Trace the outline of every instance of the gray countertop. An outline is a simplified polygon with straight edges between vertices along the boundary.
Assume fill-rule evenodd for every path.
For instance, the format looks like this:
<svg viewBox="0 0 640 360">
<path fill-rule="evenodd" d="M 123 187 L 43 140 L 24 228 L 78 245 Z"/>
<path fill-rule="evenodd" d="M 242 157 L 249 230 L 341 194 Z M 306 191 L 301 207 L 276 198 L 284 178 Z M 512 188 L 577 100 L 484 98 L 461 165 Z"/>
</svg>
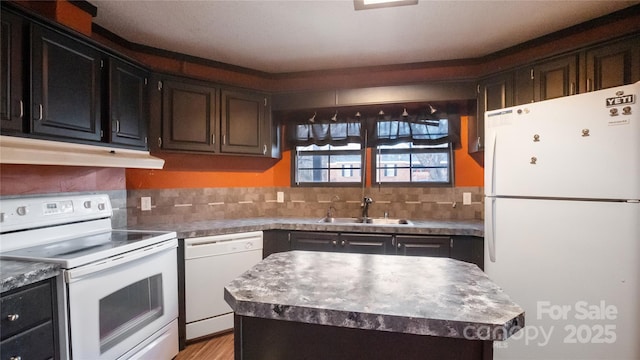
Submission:
<svg viewBox="0 0 640 360">
<path fill-rule="evenodd" d="M 129 229 L 138 229 L 176 231 L 180 239 L 224 234 L 238 232 L 278 230 L 323 231 L 381 233 L 440 235 L 455 235 L 484 236 L 484 226 L 482 220 L 411 220 L 412 224 L 406 225 L 396 225 L 328 223 L 321 223 L 319 218 L 248 218 L 246 219 L 227 219 L 151 225 L 138 225 Z"/>
<path fill-rule="evenodd" d="M 237 315 L 333 326 L 477 340 L 504 340 L 524 325 L 524 310 L 514 302 L 475 265 L 447 258 L 401 257 L 378 255 L 294 251 L 283 253 L 273 254 L 233 281 L 225 287 L 225 299 Z"/>
<path fill-rule="evenodd" d="M 201 221 L 184 223 L 171 223 L 155 225 L 139 225 L 128 229 L 176 231 L 180 239 L 242 232 L 272 230 L 330 231 L 343 232 L 387 233 L 408 234 L 457 235 L 483 236 L 483 222 L 478 220 L 460 221 L 432 220 L 413 220 L 411 225 L 346 224 L 322 223 L 317 218 L 249 218 L 245 219 L 228 219 Z M 2 292 L 26 285 L 51 277 L 56 276 L 59 272 L 58 266 L 50 264 L 21 261 L 0 260 L 0 287 Z"/>
<path fill-rule="evenodd" d="M 39 262 L 18 261 L 8 260 L 0 260 L 0 292 L 4 292 L 56 276 L 60 273 L 59 266 L 55 264 L 50 264 Z"/>
</svg>

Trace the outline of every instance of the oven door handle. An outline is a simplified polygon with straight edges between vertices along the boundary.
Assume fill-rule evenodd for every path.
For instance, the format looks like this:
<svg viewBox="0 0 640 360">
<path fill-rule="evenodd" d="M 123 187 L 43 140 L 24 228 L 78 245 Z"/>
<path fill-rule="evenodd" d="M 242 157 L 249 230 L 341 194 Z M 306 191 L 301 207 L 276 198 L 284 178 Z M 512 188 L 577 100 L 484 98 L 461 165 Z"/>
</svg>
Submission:
<svg viewBox="0 0 640 360">
<path fill-rule="evenodd" d="M 172 249 L 177 247 L 177 239 L 171 239 L 171 240 L 147 247 L 102 260 L 83 266 L 73 269 L 64 271 L 64 278 L 66 283 L 71 283 L 79 280 L 83 277 L 94 273 L 102 271 L 131 262 L 153 254 Z"/>
</svg>

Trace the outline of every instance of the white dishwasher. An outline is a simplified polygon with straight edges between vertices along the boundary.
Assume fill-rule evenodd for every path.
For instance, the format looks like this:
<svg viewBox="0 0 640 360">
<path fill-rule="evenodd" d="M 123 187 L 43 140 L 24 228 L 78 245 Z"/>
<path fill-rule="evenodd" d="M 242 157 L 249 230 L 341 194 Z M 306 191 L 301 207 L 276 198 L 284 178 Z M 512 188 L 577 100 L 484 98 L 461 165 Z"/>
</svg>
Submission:
<svg viewBox="0 0 640 360">
<path fill-rule="evenodd" d="M 188 340 L 232 329 L 234 325 L 233 311 L 224 300 L 224 286 L 262 260 L 263 236 L 262 231 L 243 233 L 192 238 L 185 239 L 185 297 L 186 339 Z"/>
</svg>

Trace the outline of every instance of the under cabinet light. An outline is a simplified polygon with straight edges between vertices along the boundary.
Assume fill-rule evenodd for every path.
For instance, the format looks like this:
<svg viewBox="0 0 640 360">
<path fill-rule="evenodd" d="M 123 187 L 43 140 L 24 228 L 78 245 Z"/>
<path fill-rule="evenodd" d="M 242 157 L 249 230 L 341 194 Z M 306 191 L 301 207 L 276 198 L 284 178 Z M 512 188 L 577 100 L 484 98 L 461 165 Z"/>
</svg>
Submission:
<svg viewBox="0 0 640 360">
<path fill-rule="evenodd" d="M 390 7 L 410 5 L 414 5 L 418 4 L 418 0 L 354 0 L 354 6 L 355 10 L 364 10 L 369 9 Z"/>
</svg>

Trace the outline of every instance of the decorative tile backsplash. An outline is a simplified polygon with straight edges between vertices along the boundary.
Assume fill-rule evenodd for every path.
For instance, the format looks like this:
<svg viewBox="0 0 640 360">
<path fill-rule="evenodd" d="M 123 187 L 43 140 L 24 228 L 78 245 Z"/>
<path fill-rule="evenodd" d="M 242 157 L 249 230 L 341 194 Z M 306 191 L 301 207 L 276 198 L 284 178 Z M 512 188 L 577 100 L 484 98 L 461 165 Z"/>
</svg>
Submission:
<svg viewBox="0 0 640 360">
<path fill-rule="evenodd" d="M 361 217 L 361 204 L 362 192 L 360 188 L 289 188 L 257 187 L 255 188 L 219 188 L 127 190 L 127 221 L 129 226 L 173 222 L 185 222 L 216 219 L 231 219 L 255 217 L 324 217 L 330 205 L 335 209 L 334 217 Z M 392 188 L 367 188 L 364 195 L 375 199 L 369 210 L 370 217 L 383 217 L 386 211 L 391 218 L 424 219 L 446 219 L 466 220 L 483 218 L 483 187 L 435 188 L 394 187 Z M 140 206 L 140 197 L 151 197 L 152 207 L 150 211 L 141 211 Z M 471 193 L 471 205 L 463 205 L 463 192 Z M 277 192 L 284 192 L 284 202 L 277 203 Z"/>
</svg>

